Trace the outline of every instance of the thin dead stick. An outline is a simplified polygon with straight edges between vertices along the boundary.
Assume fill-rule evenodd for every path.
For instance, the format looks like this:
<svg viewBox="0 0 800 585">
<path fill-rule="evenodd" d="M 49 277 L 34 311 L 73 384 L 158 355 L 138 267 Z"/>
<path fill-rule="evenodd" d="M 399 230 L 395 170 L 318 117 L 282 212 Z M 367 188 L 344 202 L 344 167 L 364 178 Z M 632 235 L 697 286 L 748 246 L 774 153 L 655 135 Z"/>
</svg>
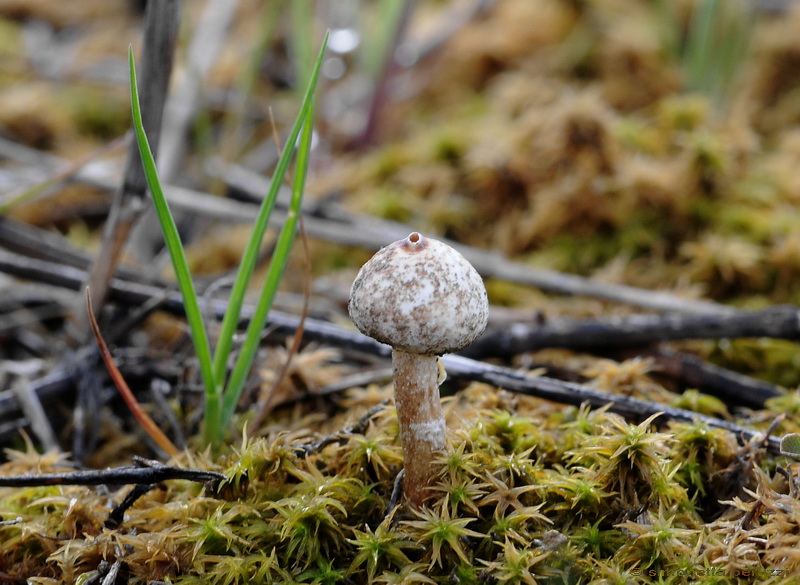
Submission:
<svg viewBox="0 0 800 585">
<path fill-rule="evenodd" d="M 201 104 L 202 93 L 200 89 L 202 83 L 220 51 L 229 27 L 239 3 L 238 0 L 213 0 L 205 4 L 203 15 L 193 34 L 188 51 L 187 73 L 168 101 L 166 107 L 168 114 L 165 120 L 165 131 L 159 163 L 161 179 L 168 183 L 176 174 L 183 157 L 187 143 L 187 132 Z"/>
<path fill-rule="evenodd" d="M 273 108 L 270 106 L 268 109 L 268 114 L 270 122 L 272 138 L 274 142 L 276 147 L 277 157 L 279 158 L 282 152 L 282 148 L 280 138 L 277 129 L 276 121 L 275 121 Z"/>
<path fill-rule="evenodd" d="M 752 408 L 763 408 L 766 401 L 782 395 L 785 391 L 777 385 L 750 377 L 707 362 L 694 355 L 673 351 L 663 346 L 643 353 L 654 358 L 658 372 L 671 376 L 687 387 L 696 388 L 719 398 L 730 404 Z M 642 355 L 641 351 L 636 355 Z"/>
<path fill-rule="evenodd" d="M 367 118 L 363 130 L 353 143 L 357 149 L 364 149 L 369 146 L 377 143 L 380 117 L 380 113 L 385 106 L 391 93 L 390 82 L 397 68 L 396 53 L 405 33 L 413 11 L 414 3 L 409 0 L 402 0 L 403 4 L 387 45 L 384 49 L 385 52 L 373 93 L 367 109 Z"/>
<path fill-rule="evenodd" d="M 740 311 L 730 314 L 637 314 L 615 317 L 592 319 L 581 319 L 553 318 L 539 324 L 516 324 L 506 329 L 488 332 L 466 351 L 464 355 L 489 357 L 506 357 L 547 347 L 562 347 L 587 350 L 598 349 L 606 350 L 645 346 L 656 343 L 676 340 L 768 337 L 793 340 L 800 339 L 800 310 L 796 306 L 780 305 L 757 311 Z"/>
<path fill-rule="evenodd" d="M 343 428 L 336 432 L 310 444 L 303 446 L 303 452 L 307 455 L 316 453 L 328 446 L 336 443 L 343 444 L 355 434 L 365 434 L 372 420 L 377 414 L 386 409 L 389 404 L 389 400 L 384 400 L 373 406 L 354 423 Z"/>
<path fill-rule="evenodd" d="M 635 315 L 593 320 L 552 319 L 539 326 L 518 324 L 505 331 L 488 333 L 469 348 L 464 355 L 481 356 L 507 356 L 544 347 L 562 346 L 577 349 L 605 349 L 630 347 L 683 339 L 710 339 L 744 337 L 766 337 L 793 340 L 800 340 L 800 310 L 794 306 L 784 305 L 753 312 L 717 313 L 702 315 Z M 61 239 L 51 242 L 46 238 L 40 244 L 39 248 L 60 252 L 63 257 L 68 257 L 70 266 L 60 266 L 25 256 L 0 251 L 0 269 L 15 275 L 74 289 L 74 278 L 87 263 L 86 256 L 72 253 L 72 248 Z M 19 225 L 0 217 L 0 242 L 9 243 L 23 238 L 30 243 L 26 251 L 37 241 L 35 228 Z M 119 272 L 126 280 L 141 282 L 142 278 L 136 271 L 125 269 Z M 132 290 L 120 281 L 117 285 L 117 290 Z M 304 218 L 304 225 L 314 218 Z M 54 259 L 50 253 L 45 258 Z M 148 290 L 163 290 L 155 287 Z"/>
<path fill-rule="evenodd" d="M 13 252 L 30 257 L 56 262 L 82 269 L 86 268 L 91 260 L 88 254 L 71 246 L 66 238 L 58 234 L 4 217 L 0 217 L 0 245 Z"/>
<path fill-rule="evenodd" d="M 191 36 L 184 65 L 184 74 L 173 89 L 164 107 L 165 113 L 160 151 L 156 157 L 161 182 L 167 192 L 171 189 L 168 185 L 178 174 L 189 144 L 189 130 L 200 109 L 204 107 L 202 85 L 224 45 L 229 28 L 239 4 L 239 0 L 210 0 L 204 3 L 202 15 Z M 161 250 L 163 235 L 154 210 L 150 209 L 140 220 L 130 235 L 129 248 L 139 261 L 145 264 L 151 263 Z M 202 223 L 192 221 L 190 225 L 185 217 L 173 208 L 173 217 L 189 240 L 197 234 Z"/>
<path fill-rule="evenodd" d="M 53 450 L 59 448 L 58 440 L 51 424 L 42 406 L 40 398 L 31 388 L 30 381 L 33 371 L 26 371 L 26 369 L 31 370 L 30 365 L 20 362 L 10 361 L 2 367 L 9 374 L 15 378 L 10 384 L 10 390 L 14 395 L 24 414 L 30 422 L 33 431 L 45 451 Z"/>
<path fill-rule="evenodd" d="M 437 238 L 461 253 L 484 276 L 531 286 L 557 293 L 595 297 L 649 309 L 689 314 L 730 314 L 738 312 L 735 308 L 708 301 L 680 297 L 674 294 L 600 282 L 570 274 L 534 268 L 508 259 L 500 253 L 468 246 L 443 238 Z M 318 205 L 313 214 L 309 213 L 310 203 L 304 207 L 306 223 L 309 235 L 328 241 L 376 250 L 415 231 L 411 226 L 378 218 L 354 214 L 335 204 Z M 218 200 L 212 202 L 208 196 L 201 197 L 186 190 L 172 189 L 170 203 L 177 207 L 203 206 L 207 209 L 201 213 L 210 213 L 212 206 L 217 217 L 236 216 L 248 222 L 254 213 L 245 210 L 253 204 Z M 235 165 L 229 165 L 222 173 L 226 182 L 259 200 L 269 187 L 268 179 Z M 282 225 L 286 216 L 285 204 L 280 196 L 269 223 Z"/>
<path fill-rule="evenodd" d="M 177 455 L 180 451 L 161 430 L 152 419 L 141 407 L 119 371 L 106 345 L 93 314 L 91 295 L 88 286 L 86 290 L 87 313 L 90 325 L 98 345 L 102 359 L 113 381 L 133 415 L 145 431 L 161 449 L 171 456 Z"/>
<path fill-rule="evenodd" d="M 58 234 L 4 217 L 0 217 L 0 246 L 22 255 L 58 263 L 84 270 L 91 264 L 91 256 L 85 252 L 72 246 L 68 239 Z M 116 273 L 130 280 L 142 280 L 147 278 L 142 272 L 125 266 L 117 266 Z M 159 280 L 150 279 L 151 284 L 163 285 Z"/>
<path fill-rule="evenodd" d="M 145 460 L 144 464 L 97 470 L 84 470 L 69 472 L 37 474 L 7 475 L 0 475 L 0 485 L 12 487 L 23 487 L 57 485 L 93 485 L 116 484 L 150 484 L 170 480 L 185 480 L 202 483 L 210 481 L 224 481 L 227 477 L 219 472 L 175 467 Z"/>
<path fill-rule="evenodd" d="M 475 0 L 471 3 L 454 3 L 446 8 L 436 17 L 437 21 L 434 26 L 428 29 L 424 38 L 411 39 L 401 45 L 395 55 L 396 60 L 401 67 L 408 68 L 413 67 L 445 46 L 452 37 L 492 7 L 497 0 Z"/>
<path fill-rule="evenodd" d="M 35 396 L 41 403 L 54 399 L 68 390 L 71 383 L 71 373 L 62 369 L 46 377 L 31 381 L 28 385 L 27 391 Z M 21 406 L 12 390 L 0 391 L 0 411 L 6 417 L 17 414 L 21 410 Z M 23 418 L 0 425 L 0 440 L 4 440 L 18 437 L 23 427 L 27 426 L 30 422 L 27 418 Z"/>
<path fill-rule="evenodd" d="M 177 39 L 179 12 L 179 0 L 164 0 L 160 2 L 148 2 L 146 9 L 141 76 L 143 123 L 154 152 L 158 147 L 163 109 L 172 67 L 172 56 Z M 115 270 L 131 232 L 146 208 L 146 180 L 140 156 L 134 140 L 130 142 L 123 181 L 116 190 L 109 216 L 106 221 L 100 250 L 83 284 L 94 296 L 95 302 L 101 309 L 108 295 L 109 281 Z M 79 461 L 97 439 L 97 405 L 99 401 L 92 388 L 80 377 L 77 383 L 72 452 Z M 74 347 L 89 342 L 91 331 L 85 305 L 78 300 L 71 326 L 66 330 Z"/>
<path fill-rule="evenodd" d="M 32 186 L 26 187 L 15 193 L 2 197 L 0 204 L 0 216 L 8 210 L 21 203 L 34 201 L 40 197 L 47 194 L 52 188 L 75 175 L 82 167 L 125 146 L 125 138 L 121 137 L 114 140 L 108 144 L 104 145 L 90 153 L 66 164 L 63 169 L 59 170 L 52 176 Z"/>
<path fill-rule="evenodd" d="M 118 580 L 120 571 L 122 567 L 122 562 L 118 559 L 113 562 L 113 563 L 104 577 L 100 585 L 114 585 Z"/>
<path fill-rule="evenodd" d="M 80 283 L 75 280 L 86 274 L 79 269 L 12 253 L 0 249 L 0 272 L 5 272 L 15 276 L 66 288 L 77 289 Z M 744 317 L 744 325 L 739 328 L 739 333 L 746 333 L 752 337 L 776 337 L 795 340 L 800 338 L 800 327 L 797 322 L 800 317 L 800 310 L 794 307 L 780 306 L 760 312 L 738 312 L 736 317 L 731 316 L 730 322 L 735 323 L 737 317 Z M 163 288 L 138 281 L 114 278 L 110 284 L 115 298 L 123 302 L 140 305 L 153 297 L 163 295 Z M 298 318 L 273 311 L 269 323 L 280 328 L 285 325 L 294 331 Z M 179 311 L 182 306 L 179 294 L 173 293 L 165 297 L 163 308 L 170 311 Z M 226 303 L 215 299 L 210 305 L 217 316 L 224 315 Z M 253 308 L 246 305 L 243 311 L 243 319 L 249 318 Z M 684 339 L 693 338 L 692 331 L 684 327 Z M 732 329 L 723 331 L 722 337 L 731 337 Z M 278 334 L 284 334 L 285 330 L 279 330 Z M 709 333 L 705 338 L 714 338 Z M 674 339 L 682 338 L 675 335 Z"/>
<path fill-rule="evenodd" d="M 170 78 L 179 22 L 179 0 L 164 0 L 159 2 L 148 2 L 145 15 L 145 27 L 140 80 L 143 124 L 154 153 L 158 149 L 164 105 Z M 128 153 L 124 178 L 114 197 L 110 213 L 105 225 L 101 249 L 84 284 L 92 291 L 94 303 L 101 308 L 108 294 L 108 282 L 114 272 L 131 231 L 145 209 L 146 180 L 137 146 L 132 140 Z M 89 329 L 87 316 L 82 303 L 78 303 L 74 323 L 75 340 L 80 343 L 88 337 Z"/>
</svg>

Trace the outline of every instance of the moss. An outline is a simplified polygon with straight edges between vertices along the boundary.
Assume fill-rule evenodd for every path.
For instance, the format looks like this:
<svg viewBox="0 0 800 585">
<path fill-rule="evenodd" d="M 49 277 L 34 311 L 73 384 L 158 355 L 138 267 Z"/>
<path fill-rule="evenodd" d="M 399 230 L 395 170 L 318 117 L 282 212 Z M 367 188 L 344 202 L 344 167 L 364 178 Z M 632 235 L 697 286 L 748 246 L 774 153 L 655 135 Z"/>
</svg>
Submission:
<svg viewBox="0 0 800 585">
<path fill-rule="evenodd" d="M 63 97 L 63 105 L 73 120 L 79 132 L 103 140 L 110 140 L 118 137 L 125 133 L 130 126 L 130 111 L 129 96 L 123 91 L 112 93 L 105 89 L 86 86 L 77 86 L 66 92 Z"/>
<path fill-rule="evenodd" d="M 461 424 L 451 434 L 430 508 L 390 507 L 394 478 L 402 463 L 392 409 L 376 414 L 365 434 L 352 434 L 321 450 L 307 435 L 282 433 L 245 442 L 215 465 L 196 457 L 192 464 L 223 471 L 229 479 L 214 493 L 187 482 L 173 482 L 144 496 L 128 511 L 122 526 L 114 531 L 101 526 L 109 504 L 101 489 L 61 486 L 38 488 L 36 493 L 10 488 L 0 489 L 0 513 L 4 519 L 21 515 L 20 521 L 0 525 L 3 541 L 0 568 L 13 582 L 35 565 L 41 576 L 79 583 L 95 574 L 99 559 L 119 557 L 121 544 L 131 584 L 163 579 L 173 583 L 295 582 L 300 583 L 450 583 L 454 574 L 464 583 L 585 582 L 604 574 L 644 575 L 645 570 L 668 572 L 718 565 L 732 584 L 748 582 L 717 560 L 720 551 L 704 525 L 722 534 L 748 514 L 753 504 L 741 487 L 769 495 L 767 511 L 779 522 L 797 522 L 784 510 L 788 486 L 759 470 L 768 466 L 739 470 L 736 484 L 725 478 L 744 452 L 731 434 L 696 423 L 675 423 L 664 429 L 654 429 L 652 418 L 635 425 L 603 410 L 565 409 L 560 417 L 540 417 L 536 400 L 511 409 L 482 410 L 467 393 L 457 402 Z M 779 544 L 770 540 L 763 544 L 764 561 L 751 560 L 749 569 L 773 569 Z M 31 452 L 3 466 L 2 473 L 42 464 Z M 125 488 L 111 497 L 118 501 Z M 774 529 L 770 538 L 783 538 Z"/>
<path fill-rule="evenodd" d="M 695 412 L 709 416 L 713 416 L 725 419 L 729 419 L 730 415 L 724 402 L 713 396 L 701 393 L 694 389 L 688 389 L 683 392 L 672 401 L 672 405 L 678 408 Z"/>
<path fill-rule="evenodd" d="M 531 255 L 531 262 L 536 265 L 565 272 L 584 275 L 589 275 L 620 256 L 630 259 L 651 253 L 662 239 L 661 231 L 669 227 L 662 221 L 658 221 L 657 214 L 640 213 L 618 229 L 599 229 L 591 234 L 580 234 L 564 233 L 556 235 L 543 246 L 541 250 Z"/>
<path fill-rule="evenodd" d="M 503 306 L 510 307 L 527 305 L 525 301 L 536 295 L 531 291 L 529 287 L 512 283 L 498 279 L 486 279 L 485 283 L 489 300 L 492 306 Z"/>
<path fill-rule="evenodd" d="M 22 28 L 20 24 L 9 19 L 0 17 L 0 56 L 7 58 L 19 58 L 23 57 L 25 52 L 24 47 Z"/>
<path fill-rule="evenodd" d="M 762 338 L 758 339 L 748 339 L 726 340 L 716 345 L 707 358 L 719 365 L 754 376 L 787 388 L 797 387 L 800 383 L 800 358 L 797 343 L 785 340 Z"/>
<path fill-rule="evenodd" d="M 633 152 L 654 155 L 664 151 L 664 140 L 663 133 L 649 121 L 639 116 L 629 116 L 619 119 L 614 126 L 614 136 L 628 149 Z"/>
<path fill-rule="evenodd" d="M 414 202 L 409 198 L 408 194 L 392 188 L 384 188 L 375 192 L 374 196 L 366 206 L 366 211 L 371 215 L 384 219 L 399 222 L 408 222 L 414 215 Z"/>
<path fill-rule="evenodd" d="M 659 124 L 671 133 L 678 132 L 689 132 L 703 126 L 708 120 L 710 108 L 710 104 L 707 98 L 697 94 L 679 95 L 667 97 L 659 103 L 656 109 L 656 118 Z"/>
</svg>

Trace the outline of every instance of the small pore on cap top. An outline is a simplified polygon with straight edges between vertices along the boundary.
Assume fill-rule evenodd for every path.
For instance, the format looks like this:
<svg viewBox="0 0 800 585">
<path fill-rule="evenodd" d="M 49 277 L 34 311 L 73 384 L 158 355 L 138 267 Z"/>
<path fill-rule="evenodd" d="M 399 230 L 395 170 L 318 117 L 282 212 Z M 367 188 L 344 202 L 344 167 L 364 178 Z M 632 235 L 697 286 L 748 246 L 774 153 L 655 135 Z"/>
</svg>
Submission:
<svg viewBox="0 0 800 585">
<path fill-rule="evenodd" d="M 410 252 L 418 252 L 424 250 L 429 246 L 430 240 L 426 238 L 417 232 L 411 232 L 405 239 L 397 242 L 403 249 Z"/>
</svg>

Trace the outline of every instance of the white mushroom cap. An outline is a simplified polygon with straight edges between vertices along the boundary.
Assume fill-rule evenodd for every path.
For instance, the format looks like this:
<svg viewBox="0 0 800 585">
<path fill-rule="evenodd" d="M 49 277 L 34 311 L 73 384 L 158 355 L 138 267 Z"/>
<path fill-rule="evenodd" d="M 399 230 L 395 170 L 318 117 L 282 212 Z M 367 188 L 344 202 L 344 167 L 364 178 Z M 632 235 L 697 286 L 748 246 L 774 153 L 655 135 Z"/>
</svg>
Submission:
<svg viewBox="0 0 800 585">
<path fill-rule="evenodd" d="M 404 239 L 393 243 L 380 250 L 362 267 L 352 286 L 349 304 L 350 317 L 362 333 L 402 351 L 430 355 L 439 355 L 460 350 L 478 338 L 485 329 L 488 317 L 488 298 L 482 279 L 472 265 L 459 253 L 448 245 L 415 232 Z"/>
</svg>

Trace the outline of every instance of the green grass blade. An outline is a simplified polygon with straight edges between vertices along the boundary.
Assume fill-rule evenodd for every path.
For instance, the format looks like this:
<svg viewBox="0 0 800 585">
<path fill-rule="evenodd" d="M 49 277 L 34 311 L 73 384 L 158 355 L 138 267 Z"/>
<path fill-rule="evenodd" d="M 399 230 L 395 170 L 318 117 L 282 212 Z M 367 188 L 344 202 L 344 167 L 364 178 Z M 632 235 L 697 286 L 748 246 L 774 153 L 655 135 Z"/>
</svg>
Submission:
<svg viewBox="0 0 800 585">
<path fill-rule="evenodd" d="M 708 92 L 711 84 L 710 77 L 714 74 L 710 67 L 713 57 L 714 29 L 714 23 L 718 16 L 719 0 L 700 0 L 693 7 L 686 49 L 688 78 L 689 89 L 693 91 L 704 91 Z"/>
<path fill-rule="evenodd" d="M 132 108 L 133 124 L 147 182 L 150 191 L 183 299 L 186 315 L 195 349 L 200 365 L 201 376 L 205 389 L 205 433 L 207 439 L 218 434 L 220 387 L 216 384 L 212 365 L 213 363 L 208 338 L 188 265 L 178 231 L 168 206 L 158 175 L 154 159 L 143 125 L 138 92 L 133 51 L 130 47 L 129 56 L 131 103 Z"/>
<path fill-rule="evenodd" d="M 312 61 L 313 51 L 313 29 L 314 17 L 311 2 L 295 1 L 290 3 L 291 43 L 296 79 L 296 86 L 300 87 L 309 82 L 313 73 Z"/>
<path fill-rule="evenodd" d="M 723 21 L 721 35 L 717 49 L 717 65 L 718 77 L 716 91 L 718 101 L 722 101 L 728 95 L 747 54 L 748 48 L 752 34 L 754 18 L 753 10 L 749 3 L 744 1 L 735 1 L 727 3 L 721 17 Z"/>
<path fill-rule="evenodd" d="M 714 101 L 717 106 L 723 106 L 729 96 L 734 80 L 745 58 L 752 35 L 753 23 L 752 9 L 746 0 L 698 0 L 693 4 L 688 35 L 686 40 L 684 62 L 686 73 L 686 83 L 689 90 L 703 93 Z"/>
<path fill-rule="evenodd" d="M 364 45 L 360 53 L 362 66 L 374 80 L 382 76 L 382 70 L 392 61 L 389 52 L 394 50 L 397 41 L 398 29 L 404 17 L 403 13 L 408 9 L 406 0 L 381 0 L 377 5 L 374 27 L 368 27 L 364 29 L 371 32 L 364 40 Z"/>
<path fill-rule="evenodd" d="M 265 326 L 273 299 L 282 278 L 297 229 L 308 166 L 313 130 L 313 103 L 306 111 L 303 117 L 303 131 L 298 149 L 295 176 L 292 188 L 292 196 L 286 221 L 282 227 L 255 312 L 248 326 L 244 342 L 223 397 L 222 416 L 222 429 L 226 427 L 235 410 L 254 360 L 259 346 L 261 333 Z"/>
<path fill-rule="evenodd" d="M 56 178 L 52 178 L 44 181 L 25 190 L 18 194 L 12 196 L 6 201 L 0 203 L 0 215 L 4 215 L 8 211 L 15 207 L 35 198 L 42 193 L 46 192 L 49 188 L 58 183 L 62 179 Z"/>
<path fill-rule="evenodd" d="M 229 304 L 224 316 L 214 355 L 214 376 L 220 386 L 224 386 L 227 364 L 233 345 L 234 336 L 236 332 L 249 282 L 254 270 L 260 247 L 268 225 L 268 221 L 287 170 L 292 157 L 293 151 L 303 123 L 307 116 L 312 104 L 321 65 L 328 41 L 328 34 L 324 39 L 296 121 L 290 133 L 285 147 L 275 169 L 269 191 L 262 203 L 249 240 L 243 255 L 231 293 Z"/>
</svg>

